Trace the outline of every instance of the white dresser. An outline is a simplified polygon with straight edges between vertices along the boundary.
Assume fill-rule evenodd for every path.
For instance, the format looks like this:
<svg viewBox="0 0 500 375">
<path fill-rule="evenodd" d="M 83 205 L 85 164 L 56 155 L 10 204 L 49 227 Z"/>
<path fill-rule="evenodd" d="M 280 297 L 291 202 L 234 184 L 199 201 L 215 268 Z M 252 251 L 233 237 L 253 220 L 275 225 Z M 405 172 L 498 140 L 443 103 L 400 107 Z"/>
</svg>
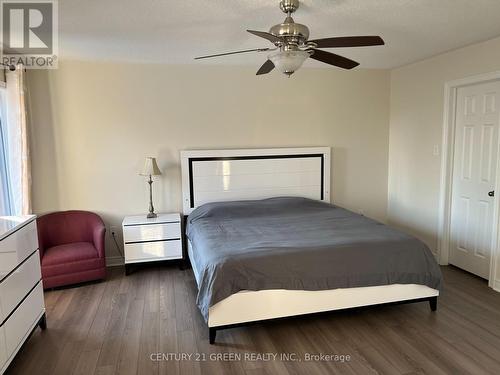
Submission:
<svg viewBox="0 0 500 375">
<path fill-rule="evenodd" d="M 39 255 L 38 250 L 38 242 L 35 215 L 16 217 L 0 217 L 0 374 L 4 373 L 10 363 L 32 331 L 39 325 L 42 329 L 46 328 L 45 312 Z"/>
<path fill-rule="evenodd" d="M 168 214 L 158 214 L 157 218 L 147 219 L 146 215 L 132 216 L 126 216 L 122 223 L 123 233 L 126 274 L 128 274 L 130 269 L 130 264 L 166 260 L 180 260 L 182 267 L 183 256 L 181 215 L 178 213 L 170 213 Z"/>
</svg>

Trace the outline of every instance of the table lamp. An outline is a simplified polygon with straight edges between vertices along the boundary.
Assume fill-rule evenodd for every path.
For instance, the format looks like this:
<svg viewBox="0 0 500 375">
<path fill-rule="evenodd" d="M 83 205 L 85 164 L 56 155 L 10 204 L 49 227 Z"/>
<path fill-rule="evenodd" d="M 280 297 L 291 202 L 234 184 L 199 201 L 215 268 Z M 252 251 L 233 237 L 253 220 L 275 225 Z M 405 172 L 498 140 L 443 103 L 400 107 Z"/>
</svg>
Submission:
<svg viewBox="0 0 500 375">
<path fill-rule="evenodd" d="M 154 208 L 152 198 L 152 185 L 153 181 L 152 176 L 157 176 L 162 174 L 160 170 L 157 165 L 156 158 L 150 157 L 146 157 L 145 162 L 143 169 L 140 174 L 142 176 L 146 176 L 150 178 L 148 180 L 150 197 L 149 208 L 149 212 L 146 218 L 156 218 L 157 214 L 154 212 Z"/>
</svg>

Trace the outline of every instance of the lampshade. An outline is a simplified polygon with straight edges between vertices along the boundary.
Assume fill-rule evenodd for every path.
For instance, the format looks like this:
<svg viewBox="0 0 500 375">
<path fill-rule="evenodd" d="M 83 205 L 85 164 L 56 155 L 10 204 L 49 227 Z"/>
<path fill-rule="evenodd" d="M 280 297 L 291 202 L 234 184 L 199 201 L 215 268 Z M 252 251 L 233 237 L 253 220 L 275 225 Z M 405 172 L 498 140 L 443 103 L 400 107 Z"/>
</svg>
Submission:
<svg viewBox="0 0 500 375">
<path fill-rule="evenodd" d="M 144 166 L 140 174 L 140 175 L 145 176 L 156 175 L 160 175 L 162 174 L 160 170 L 157 165 L 156 158 L 150 157 L 146 157 L 145 161 Z"/>
<path fill-rule="evenodd" d="M 272 54 L 267 57 L 271 60 L 279 71 L 285 74 L 289 75 L 293 74 L 296 70 L 300 68 L 305 61 L 310 55 L 308 52 L 300 50 L 290 50 L 286 51 L 279 51 Z"/>
</svg>

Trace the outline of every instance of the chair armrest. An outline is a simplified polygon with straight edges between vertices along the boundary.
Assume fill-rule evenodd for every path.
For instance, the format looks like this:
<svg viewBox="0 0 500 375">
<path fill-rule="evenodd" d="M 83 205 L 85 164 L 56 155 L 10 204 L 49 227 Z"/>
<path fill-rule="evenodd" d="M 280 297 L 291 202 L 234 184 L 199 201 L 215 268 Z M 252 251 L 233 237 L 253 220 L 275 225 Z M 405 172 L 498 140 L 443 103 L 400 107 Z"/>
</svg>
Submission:
<svg viewBox="0 0 500 375">
<path fill-rule="evenodd" d="M 105 235 L 106 229 L 104 225 L 100 224 L 96 225 L 93 229 L 93 242 L 94 246 L 98 252 L 100 258 L 104 258 L 105 256 Z"/>
</svg>

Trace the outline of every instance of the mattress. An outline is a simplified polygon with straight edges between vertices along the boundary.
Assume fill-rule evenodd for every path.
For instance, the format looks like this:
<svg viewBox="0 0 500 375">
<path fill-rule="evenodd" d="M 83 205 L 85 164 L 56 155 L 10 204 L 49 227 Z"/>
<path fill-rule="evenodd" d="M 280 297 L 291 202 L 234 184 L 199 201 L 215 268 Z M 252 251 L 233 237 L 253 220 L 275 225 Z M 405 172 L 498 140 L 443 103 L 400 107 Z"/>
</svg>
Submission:
<svg viewBox="0 0 500 375">
<path fill-rule="evenodd" d="M 427 246 L 417 239 L 391 227 L 336 206 L 304 198 L 281 197 L 262 200 L 210 203 L 199 207 L 192 212 L 187 221 L 186 233 L 192 246 L 191 260 L 199 288 L 197 303 L 206 321 L 210 307 L 230 296 L 241 291 L 254 291 L 275 289 L 312 291 L 399 284 L 417 284 L 440 290 L 442 285 L 442 277 L 439 267 Z"/>
</svg>

